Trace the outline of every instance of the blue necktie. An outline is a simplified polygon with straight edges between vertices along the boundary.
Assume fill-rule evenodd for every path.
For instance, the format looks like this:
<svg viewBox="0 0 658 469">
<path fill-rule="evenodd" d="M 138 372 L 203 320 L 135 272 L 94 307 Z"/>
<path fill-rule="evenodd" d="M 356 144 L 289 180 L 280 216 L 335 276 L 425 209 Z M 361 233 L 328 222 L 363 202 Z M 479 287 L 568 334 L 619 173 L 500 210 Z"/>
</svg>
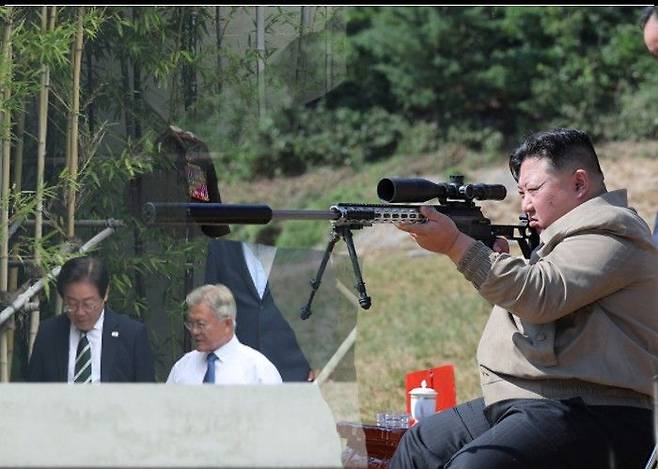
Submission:
<svg viewBox="0 0 658 469">
<path fill-rule="evenodd" d="M 207 356 L 207 370 L 204 377 L 203 383 L 215 383 L 215 362 L 219 358 L 213 353 L 209 353 Z"/>
</svg>

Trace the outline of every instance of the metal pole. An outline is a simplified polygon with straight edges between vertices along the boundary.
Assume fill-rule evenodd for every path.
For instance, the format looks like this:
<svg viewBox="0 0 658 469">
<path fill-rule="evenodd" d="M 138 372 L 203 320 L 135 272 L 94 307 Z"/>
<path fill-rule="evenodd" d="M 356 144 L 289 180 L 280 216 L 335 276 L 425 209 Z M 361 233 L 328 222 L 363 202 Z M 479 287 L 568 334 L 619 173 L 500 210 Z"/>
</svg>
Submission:
<svg viewBox="0 0 658 469">
<path fill-rule="evenodd" d="M 80 220 L 76 220 L 74 224 L 77 227 L 112 227 L 125 226 L 125 223 L 121 220 L 109 218 L 111 219 L 99 220 L 88 219 Z M 23 218 L 16 221 L 9 227 L 9 239 L 11 239 L 18 229 L 24 224 L 27 226 L 33 226 L 36 224 L 36 220 L 27 220 Z M 57 226 L 57 224 L 50 220 L 43 220 L 42 225 L 51 226 Z"/>
</svg>

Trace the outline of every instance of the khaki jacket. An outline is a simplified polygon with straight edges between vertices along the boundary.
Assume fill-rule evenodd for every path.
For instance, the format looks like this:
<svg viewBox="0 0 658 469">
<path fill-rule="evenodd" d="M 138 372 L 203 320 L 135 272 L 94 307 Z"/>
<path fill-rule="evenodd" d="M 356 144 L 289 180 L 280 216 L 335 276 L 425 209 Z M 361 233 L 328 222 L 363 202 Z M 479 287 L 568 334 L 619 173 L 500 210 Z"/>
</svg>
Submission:
<svg viewBox="0 0 658 469">
<path fill-rule="evenodd" d="M 495 305 L 483 332 L 477 354 L 484 397 L 487 404 L 510 398 L 544 398 L 563 399 L 580 396 L 588 404 L 651 407 L 652 376 L 658 372 L 658 250 L 652 241 L 648 225 L 627 205 L 626 190 L 604 193 L 582 204 L 560 218 L 540 234 L 541 244 L 529 261 L 506 254 L 498 254 L 479 242 L 471 246 L 460 262 L 459 269 L 476 287 L 484 298 Z"/>
</svg>

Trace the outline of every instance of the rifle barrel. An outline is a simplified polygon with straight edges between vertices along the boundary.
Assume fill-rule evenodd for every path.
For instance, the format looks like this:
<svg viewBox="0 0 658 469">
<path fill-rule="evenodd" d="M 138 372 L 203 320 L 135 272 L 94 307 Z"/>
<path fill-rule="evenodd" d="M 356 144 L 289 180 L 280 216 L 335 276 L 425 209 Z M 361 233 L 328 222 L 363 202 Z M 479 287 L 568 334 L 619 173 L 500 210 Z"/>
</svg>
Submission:
<svg viewBox="0 0 658 469">
<path fill-rule="evenodd" d="M 332 210 L 315 210 L 293 209 L 287 209 L 285 210 L 272 210 L 272 220 L 335 220 L 339 218 L 340 214 Z"/>
<path fill-rule="evenodd" d="M 333 210 L 273 210 L 266 204 L 235 204 L 213 203 L 184 203 L 148 202 L 144 205 L 143 212 L 144 219 L 147 224 L 182 224 L 190 222 L 194 222 L 205 225 L 228 224 L 266 224 L 273 220 L 337 220 L 341 215 Z"/>
</svg>

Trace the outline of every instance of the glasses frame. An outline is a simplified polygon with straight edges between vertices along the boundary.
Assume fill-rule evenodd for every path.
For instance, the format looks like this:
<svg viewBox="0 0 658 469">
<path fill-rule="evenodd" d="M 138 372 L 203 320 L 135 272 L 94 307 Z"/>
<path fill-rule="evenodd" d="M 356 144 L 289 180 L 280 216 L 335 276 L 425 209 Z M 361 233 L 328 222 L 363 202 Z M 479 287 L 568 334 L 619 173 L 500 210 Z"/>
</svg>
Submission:
<svg viewBox="0 0 658 469">
<path fill-rule="evenodd" d="M 67 312 L 74 312 L 80 309 L 85 312 L 88 313 L 92 312 L 99 308 L 102 304 L 103 306 L 105 302 L 103 298 L 93 300 L 75 301 L 74 306 L 71 306 L 71 302 L 64 300 L 64 310 Z"/>
<path fill-rule="evenodd" d="M 193 334 L 194 330 L 199 330 L 200 332 L 204 332 L 208 329 L 209 325 L 208 323 L 204 322 L 196 322 L 184 321 L 183 324 L 186 330 Z"/>
<path fill-rule="evenodd" d="M 211 323 L 203 322 L 198 321 L 193 323 L 185 319 L 183 322 L 184 328 L 192 334 L 196 328 L 202 333 L 208 330 L 209 327 L 211 327 Z M 233 321 L 233 318 L 229 316 L 225 316 L 217 320 L 221 323 L 228 321 Z"/>
</svg>

